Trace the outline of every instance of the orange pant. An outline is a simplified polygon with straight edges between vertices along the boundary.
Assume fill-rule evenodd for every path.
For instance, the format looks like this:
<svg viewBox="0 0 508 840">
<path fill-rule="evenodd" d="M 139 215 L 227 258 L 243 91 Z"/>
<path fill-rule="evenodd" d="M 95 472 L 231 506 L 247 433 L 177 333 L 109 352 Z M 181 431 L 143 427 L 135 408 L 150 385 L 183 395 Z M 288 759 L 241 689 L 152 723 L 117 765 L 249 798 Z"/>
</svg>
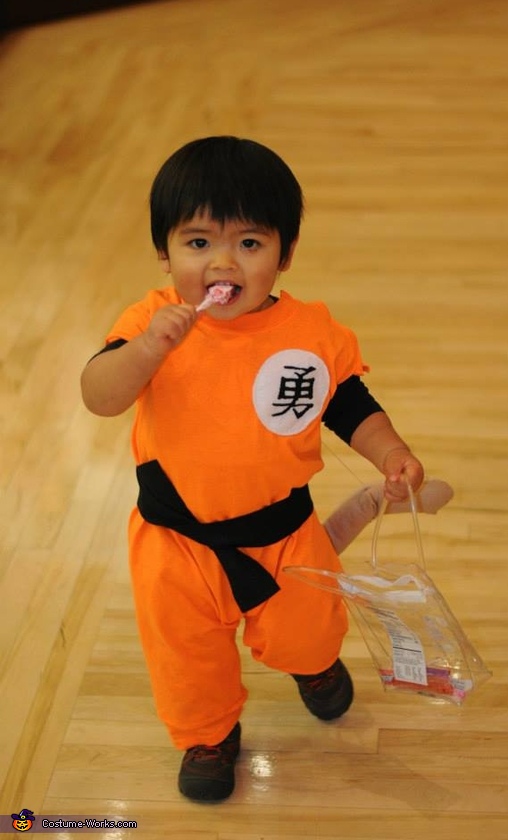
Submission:
<svg viewBox="0 0 508 840">
<path fill-rule="evenodd" d="M 148 524 L 135 508 L 129 522 L 130 562 L 138 624 L 158 714 L 167 727 L 176 748 L 185 749 L 200 743 L 215 745 L 228 734 L 238 719 L 248 693 L 242 684 L 239 652 L 236 642 L 236 630 L 244 617 L 243 640 L 255 659 L 274 669 L 289 673 L 317 673 L 327 668 L 337 658 L 348 626 L 345 606 L 339 597 L 301 582 L 282 571 L 285 565 L 302 565 L 333 569 L 342 568 L 327 535 L 314 513 L 297 532 L 278 543 L 262 548 L 248 549 L 248 553 L 263 564 L 282 589 L 267 601 L 243 615 L 234 600 L 228 582 L 216 556 L 210 549 L 165 528 Z"/>
</svg>

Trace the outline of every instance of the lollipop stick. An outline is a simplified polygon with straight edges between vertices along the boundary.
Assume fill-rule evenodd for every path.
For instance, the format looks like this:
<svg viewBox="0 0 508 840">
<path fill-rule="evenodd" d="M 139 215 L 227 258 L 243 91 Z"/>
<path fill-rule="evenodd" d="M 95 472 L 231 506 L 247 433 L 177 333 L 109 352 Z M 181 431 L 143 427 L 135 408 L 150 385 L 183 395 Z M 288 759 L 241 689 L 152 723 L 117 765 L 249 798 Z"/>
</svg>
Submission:
<svg viewBox="0 0 508 840">
<path fill-rule="evenodd" d="M 200 312 L 205 310 L 211 306 L 214 302 L 213 298 L 208 293 L 203 300 L 196 308 L 196 312 Z"/>
</svg>

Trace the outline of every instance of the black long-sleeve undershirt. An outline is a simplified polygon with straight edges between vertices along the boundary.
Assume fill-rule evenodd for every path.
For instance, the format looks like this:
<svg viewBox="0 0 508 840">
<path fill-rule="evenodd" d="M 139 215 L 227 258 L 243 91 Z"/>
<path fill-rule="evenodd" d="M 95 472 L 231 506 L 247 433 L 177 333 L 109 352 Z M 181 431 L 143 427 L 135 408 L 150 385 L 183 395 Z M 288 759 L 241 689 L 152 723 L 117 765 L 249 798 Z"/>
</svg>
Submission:
<svg viewBox="0 0 508 840">
<path fill-rule="evenodd" d="M 358 375 L 354 375 L 339 384 L 322 417 L 323 424 L 349 445 L 354 432 L 359 425 L 370 415 L 384 410 L 370 393 Z"/>
</svg>

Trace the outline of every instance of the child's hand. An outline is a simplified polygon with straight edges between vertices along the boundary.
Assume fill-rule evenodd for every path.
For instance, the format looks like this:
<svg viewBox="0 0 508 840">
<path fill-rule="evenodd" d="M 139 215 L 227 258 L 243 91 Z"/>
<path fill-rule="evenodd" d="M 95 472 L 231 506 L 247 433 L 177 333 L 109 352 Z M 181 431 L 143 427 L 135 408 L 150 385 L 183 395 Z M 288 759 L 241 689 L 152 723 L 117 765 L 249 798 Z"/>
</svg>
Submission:
<svg viewBox="0 0 508 840">
<path fill-rule="evenodd" d="M 167 305 L 157 310 L 143 336 L 146 347 L 153 356 L 159 358 L 164 358 L 168 352 L 178 345 L 183 339 L 196 321 L 197 316 L 195 307 L 189 304 Z"/>
<path fill-rule="evenodd" d="M 414 491 L 418 490 L 423 481 L 424 475 L 424 470 L 422 464 L 408 449 L 401 448 L 395 449 L 388 454 L 383 465 L 383 471 L 386 477 L 385 488 L 385 496 L 388 501 L 395 502 L 402 501 L 408 498 L 408 482 Z"/>
</svg>

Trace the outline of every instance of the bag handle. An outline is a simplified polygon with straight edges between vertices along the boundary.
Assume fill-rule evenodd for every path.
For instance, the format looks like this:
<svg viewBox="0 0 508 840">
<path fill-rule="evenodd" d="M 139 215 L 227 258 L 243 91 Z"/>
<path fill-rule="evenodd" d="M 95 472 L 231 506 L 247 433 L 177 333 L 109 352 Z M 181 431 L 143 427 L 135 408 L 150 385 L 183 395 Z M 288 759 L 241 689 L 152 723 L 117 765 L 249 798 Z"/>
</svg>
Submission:
<svg viewBox="0 0 508 840">
<path fill-rule="evenodd" d="M 409 482 L 407 483 L 410 505 L 413 522 L 418 558 L 421 566 L 425 570 L 426 566 L 420 529 L 419 526 L 418 516 L 414 492 Z M 378 566 L 377 552 L 377 546 L 380 529 L 383 517 L 390 503 L 386 498 L 383 498 L 376 520 L 372 541 L 372 555 L 371 562 L 374 569 Z"/>
</svg>

